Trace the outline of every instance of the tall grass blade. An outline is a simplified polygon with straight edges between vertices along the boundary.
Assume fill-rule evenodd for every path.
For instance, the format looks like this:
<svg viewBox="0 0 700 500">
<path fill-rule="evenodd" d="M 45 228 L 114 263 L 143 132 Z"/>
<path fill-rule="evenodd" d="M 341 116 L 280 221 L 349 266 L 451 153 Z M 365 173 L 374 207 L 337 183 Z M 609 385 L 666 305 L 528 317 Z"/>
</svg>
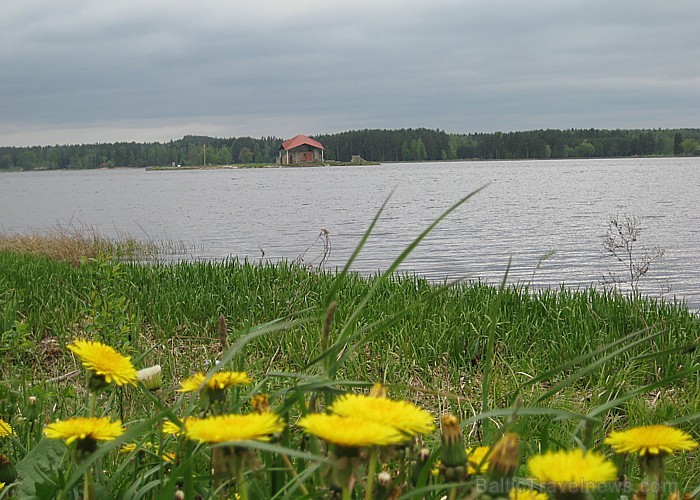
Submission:
<svg viewBox="0 0 700 500">
<path fill-rule="evenodd" d="M 594 416 L 582 414 L 567 410 L 551 408 L 533 407 L 518 407 L 520 408 L 496 409 L 490 410 L 486 412 L 479 413 L 463 420 L 461 424 L 463 428 L 478 422 L 493 418 L 506 417 L 512 418 L 518 416 L 543 416 L 554 417 L 559 420 L 575 420 L 588 421 L 594 423 L 600 423 L 600 420 Z"/>
<path fill-rule="evenodd" d="M 371 288 L 367 291 L 360 302 L 352 312 L 342 328 L 338 338 L 331 348 L 337 350 L 343 346 L 347 341 L 351 331 L 350 329 L 354 326 L 357 319 L 367 304 L 378 288 L 389 276 L 393 275 L 402 262 L 406 259 L 415 248 L 441 221 L 475 195 L 487 186 L 484 186 L 470 193 L 452 205 L 439 216 L 407 246 L 401 253 L 380 276 L 373 284 Z M 331 375 L 338 369 L 336 363 L 331 363 Z"/>
<path fill-rule="evenodd" d="M 322 305 L 322 312 L 325 314 L 330 306 L 335 297 L 337 292 L 340 288 L 349 272 L 351 266 L 363 249 L 379 219 L 396 189 L 395 187 L 386 198 L 380 208 L 375 215 L 370 224 L 364 233 L 360 241 L 347 261 L 342 270 L 336 277 Z"/>
</svg>

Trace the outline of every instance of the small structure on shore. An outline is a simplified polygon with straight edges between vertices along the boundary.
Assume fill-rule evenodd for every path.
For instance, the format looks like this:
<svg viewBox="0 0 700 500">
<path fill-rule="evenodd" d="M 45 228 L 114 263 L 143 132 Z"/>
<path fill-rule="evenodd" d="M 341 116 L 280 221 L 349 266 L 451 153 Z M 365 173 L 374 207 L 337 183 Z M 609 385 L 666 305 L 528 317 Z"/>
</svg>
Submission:
<svg viewBox="0 0 700 500">
<path fill-rule="evenodd" d="M 287 165 L 309 163 L 324 163 L 324 147 L 320 142 L 303 135 L 298 135 L 293 138 L 283 142 L 279 149 L 278 156 L 275 163 L 282 165 Z"/>
</svg>

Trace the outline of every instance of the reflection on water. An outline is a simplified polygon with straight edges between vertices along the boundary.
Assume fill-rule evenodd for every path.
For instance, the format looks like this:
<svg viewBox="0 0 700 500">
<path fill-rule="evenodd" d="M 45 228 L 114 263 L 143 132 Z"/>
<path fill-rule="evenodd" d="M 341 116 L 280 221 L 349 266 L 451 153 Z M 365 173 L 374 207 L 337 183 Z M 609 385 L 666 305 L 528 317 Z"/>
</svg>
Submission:
<svg viewBox="0 0 700 500">
<path fill-rule="evenodd" d="M 385 199 L 394 192 L 355 268 L 362 273 L 385 269 L 407 244 L 451 204 L 478 187 L 489 185 L 439 225 L 400 268 L 437 280 L 468 277 L 500 283 L 511 256 L 510 281 L 524 281 L 536 286 L 587 286 L 620 265 L 602 253 L 602 240 L 609 215 L 626 214 L 641 218 L 644 230 L 640 244 L 665 247 L 666 255 L 640 283 L 640 290 L 656 295 L 667 286 L 694 308 L 700 308 L 700 216 L 697 202 L 700 186 L 700 159 L 696 158 L 423 163 L 355 167 L 174 171 L 117 170 L 9 173 L 0 174 L 0 221 L 6 234 L 49 228 L 57 222 L 92 225 L 104 234 L 129 233 L 132 237 L 177 240 L 192 244 L 191 258 L 218 259 L 233 256 L 252 259 L 294 259 L 303 254 L 306 263 L 318 262 L 324 249 L 321 244 L 311 246 L 322 228 L 329 231 L 332 250 L 326 266 L 342 266 Z"/>
</svg>

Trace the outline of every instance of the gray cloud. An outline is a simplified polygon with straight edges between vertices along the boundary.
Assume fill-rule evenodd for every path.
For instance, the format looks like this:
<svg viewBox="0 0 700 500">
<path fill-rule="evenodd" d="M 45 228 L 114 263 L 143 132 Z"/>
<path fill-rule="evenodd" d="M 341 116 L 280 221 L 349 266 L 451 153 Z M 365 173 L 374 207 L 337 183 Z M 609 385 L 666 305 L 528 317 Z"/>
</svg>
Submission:
<svg viewBox="0 0 700 500">
<path fill-rule="evenodd" d="M 29 0 L 4 6 L 0 26 L 0 144 L 20 144 L 133 140 L 165 140 L 187 134 L 289 136 L 299 132 L 320 133 L 362 128 L 434 127 L 456 132 L 581 127 L 661 127 L 696 126 L 700 106 L 699 5 L 695 0 L 656 1 L 510 1 L 442 0 L 427 2 L 414 0 L 374 2 L 363 0 L 280 2 L 268 0 L 245 0 L 236 2 L 163 0 L 110 2 Z"/>
</svg>

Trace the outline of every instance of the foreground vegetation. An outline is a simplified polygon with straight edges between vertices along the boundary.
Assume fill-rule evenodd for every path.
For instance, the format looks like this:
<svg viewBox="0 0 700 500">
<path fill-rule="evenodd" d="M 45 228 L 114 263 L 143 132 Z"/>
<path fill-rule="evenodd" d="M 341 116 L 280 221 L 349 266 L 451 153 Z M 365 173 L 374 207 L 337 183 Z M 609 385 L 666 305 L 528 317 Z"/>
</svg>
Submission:
<svg viewBox="0 0 700 500">
<path fill-rule="evenodd" d="M 108 246 L 98 237 L 92 245 L 57 241 L 18 238 L 0 250 L 0 327 L 2 354 L 0 392 L 0 495 L 39 498 L 245 498 L 465 498 L 678 498 L 700 494 L 700 467 L 696 453 L 700 424 L 700 365 L 696 351 L 700 335 L 700 320 L 683 306 L 596 290 L 532 290 L 470 282 L 438 287 L 418 278 L 393 273 L 417 244 L 443 218 L 472 195 L 453 205 L 407 247 L 383 275 L 363 277 L 348 271 L 379 217 L 379 213 L 344 269 L 336 274 L 288 263 L 119 261 L 105 250 L 140 247 L 125 240 Z"/>
</svg>

